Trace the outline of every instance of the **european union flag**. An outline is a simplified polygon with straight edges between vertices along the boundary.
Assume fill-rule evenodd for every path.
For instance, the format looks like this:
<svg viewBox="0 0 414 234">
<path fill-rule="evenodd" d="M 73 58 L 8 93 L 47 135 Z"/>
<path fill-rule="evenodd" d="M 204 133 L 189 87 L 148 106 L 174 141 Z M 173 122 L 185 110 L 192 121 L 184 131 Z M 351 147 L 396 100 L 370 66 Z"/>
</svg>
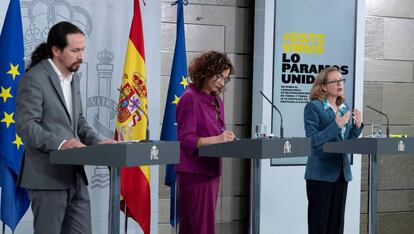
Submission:
<svg viewBox="0 0 414 234">
<path fill-rule="evenodd" d="M 2 31 L 0 35 L 0 172 L 1 200 L 0 219 L 14 231 L 17 225 L 29 207 L 29 201 L 26 189 L 16 187 L 16 182 L 20 169 L 20 164 L 24 149 L 21 138 L 16 134 L 15 127 L 15 101 L 17 90 L 17 84 L 24 71 L 24 49 L 20 5 L 19 0 L 11 0 L 6 15 Z"/>
<path fill-rule="evenodd" d="M 176 111 L 176 106 L 180 97 L 188 85 L 187 74 L 187 69 L 185 41 L 183 10 L 183 0 L 177 0 L 177 23 L 176 40 L 173 61 L 169 85 L 161 134 L 161 140 L 172 141 L 177 141 Z M 167 165 L 166 169 L 165 184 L 171 188 L 170 213 L 170 223 L 173 227 L 178 221 L 178 208 L 176 213 L 175 210 L 175 197 L 176 193 L 175 189 L 176 177 L 174 165 Z M 176 215 L 177 213 L 176 222 L 174 222 L 175 213 Z"/>
</svg>

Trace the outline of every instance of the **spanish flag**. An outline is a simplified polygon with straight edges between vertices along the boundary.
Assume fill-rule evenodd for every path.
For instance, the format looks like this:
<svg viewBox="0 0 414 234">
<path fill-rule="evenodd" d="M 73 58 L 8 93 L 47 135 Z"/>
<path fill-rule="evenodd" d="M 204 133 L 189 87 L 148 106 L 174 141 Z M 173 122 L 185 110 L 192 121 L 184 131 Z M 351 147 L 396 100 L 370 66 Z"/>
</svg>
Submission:
<svg viewBox="0 0 414 234">
<path fill-rule="evenodd" d="M 133 140 L 140 140 L 146 138 L 147 119 L 146 115 L 148 112 L 145 61 L 142 22 L 139 1 L 134 0 L 134 11 L 126 53 L 125 63 L 119 100 L 116 127 L 118 129 L 123 126 L 129 126 L 132 130 L 129 137 Z M 137 221 L 145 234 L 150 234 L 150 166 L 141 166 L 139 167 L 122 168 L 121 173 L 121 209 L 125 212 L 124 208 L 126 203 L 127 211 L 127 215 Z"/>
</svg>

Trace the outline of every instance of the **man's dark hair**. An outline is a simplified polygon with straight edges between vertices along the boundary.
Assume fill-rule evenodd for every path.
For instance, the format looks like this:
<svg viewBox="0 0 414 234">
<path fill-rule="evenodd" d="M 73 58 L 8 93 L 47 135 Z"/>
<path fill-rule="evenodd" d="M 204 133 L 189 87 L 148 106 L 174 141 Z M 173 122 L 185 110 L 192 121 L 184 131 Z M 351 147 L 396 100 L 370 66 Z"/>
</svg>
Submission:
<svg viewBox="0 0 414 234">
<path fill-rule="evenodd" d="M 31 63 L 27 70 L 34 66 L 44 59 L 53 58 L 52 47 L 55 46 L 62 50 L 67 46 L 67 34 L 76 34 L 81 33 L 79 34 L 86 35 L 77 26 L 67 21 L 63 21 L 56 24 L 50 28 L 48 35 L 47 42 L 42 43 L 38 46 L 35 49 L 32 53 L 31 58 Z"/>
</svg>

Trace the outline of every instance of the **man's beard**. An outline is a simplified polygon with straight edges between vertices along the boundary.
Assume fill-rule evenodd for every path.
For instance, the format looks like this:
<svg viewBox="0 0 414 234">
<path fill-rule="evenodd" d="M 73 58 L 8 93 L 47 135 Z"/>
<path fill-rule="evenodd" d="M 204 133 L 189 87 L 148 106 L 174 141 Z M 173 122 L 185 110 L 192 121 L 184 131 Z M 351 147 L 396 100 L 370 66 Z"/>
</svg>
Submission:
<svg viewBox="0 0 414 234">
<path fill-rule="evenodd" d="M 83 62 L 82 60 L 78 60 L 78 61 L 74 63 L 69 67 L 68 68 L 69 71 L 72 72 L 77 72 L 79 70 L 80 66 Z"/>
</svg>

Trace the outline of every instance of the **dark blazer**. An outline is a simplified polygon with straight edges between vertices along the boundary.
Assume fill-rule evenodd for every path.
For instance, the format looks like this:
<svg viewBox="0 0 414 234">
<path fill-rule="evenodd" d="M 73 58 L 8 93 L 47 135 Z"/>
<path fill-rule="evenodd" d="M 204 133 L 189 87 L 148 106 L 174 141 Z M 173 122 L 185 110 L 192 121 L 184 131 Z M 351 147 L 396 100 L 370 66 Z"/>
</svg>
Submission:
<svg viewBox="0 0 414 234">
<path fill-rule="evenodd" d="M 311 138 L 311 154 L 307 162 L 305 176 L 305 180 L 314 180 L 330 182 L 336 181 L 339 177 L 341 170 L 343 170 L 345 179 L 347 181 L 352 181 L 352 176 L 348 154 L 324 153 L 323 150 L 323 145 L 328 142 L 332 142 L 356 138 L 360 135 L 363 127 L 359 129 L 352 123 L 352 117 L 346 125 L 346 129 L 343 140 L 341 134 L 341 128 L 339 128 L 335 120 L 336 117 L 334 112 L 331 108 L 325 109 L 322 102 L 318 100 L 314 100 L 307 103 L 304 110 L 304 120 L 306 136 Z M 349 111 L 348 105 L 344 111 Z"/>
<path fill-rule="evenodd" d="M 48 60 L 43 60 L 32 68 L 20 79 L 18 89 L 16 104 L 16 127 L 18 135 L 20 135 L 25 145 L 25 150 L 18 182 L 19 186 L 30 189 L 38 189 L 49 190 L 66 189 L 71 185 L 77 171 L 81 173 L 86 183 L 87 183 L 86 177 L 83 166 L 65 165 L 57 165 L 49 163 L 49 155 L 51 151 L 57 150 L 62 141 L 75 138 L 87 145 L 96 144 L 101 140 L 88 124 L 82 113 L 82 109 L 79 78 L 75 73 L 71 82 L 72 91 L 73 113 L 73 119 L 71 119 L 65 104 L 64 96 L 61 87 L 59 77 L 53 69 Z"/>
</svg>

